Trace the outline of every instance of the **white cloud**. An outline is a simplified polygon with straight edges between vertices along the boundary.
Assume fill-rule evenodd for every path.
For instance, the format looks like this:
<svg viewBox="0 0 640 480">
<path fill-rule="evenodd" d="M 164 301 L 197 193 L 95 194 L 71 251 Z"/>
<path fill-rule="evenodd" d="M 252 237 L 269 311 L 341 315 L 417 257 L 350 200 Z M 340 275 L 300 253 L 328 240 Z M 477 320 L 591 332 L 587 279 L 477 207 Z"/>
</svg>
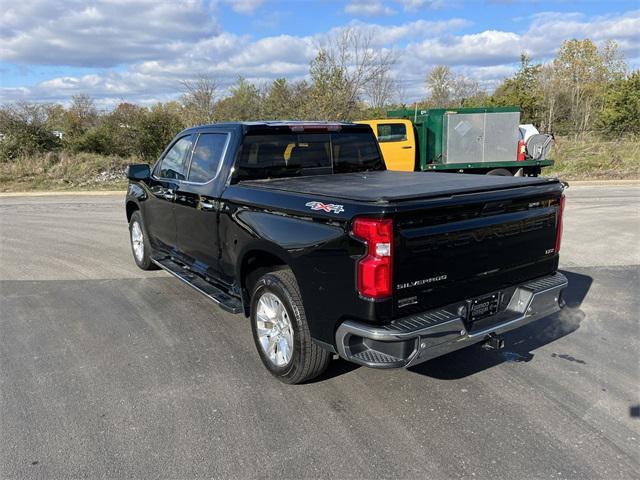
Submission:
<svg viewBox="0 0 640 480">
<path fill-rule="evenodd" d="M 612 39 L 617 42 L 622 51 L 630 57 L 640 57 L 640 10 L 634 10 L 621 15 L 597 17 L 588 20 L 583 14 L 566 14 L 551 12 L 542 13 L 533 16 L 533 20 L 528 30 L 523 36 L 523 48 L 535 56 L 548 56 L 553 54 L 564 40 L 572 38 L 589 38 L 600 44 Z"/>
<path fill-rule="evenodd" d="M 590 38 L 601 45 L 610 40 L 615 40 L 631 65 L 640 65 L 640 15 L 640 11 L 631 11 L 622 15 L 593 18 L 589 19 L 580 14 L 544 14 L 534 16 L 527 30 L 521 33 L 505 31 L 489 30 L 470 34 L 454 35 L 449 32 L 412 42 L 405 47 L 401 53 L 396 71 L 403 73 L 399 76 L 407 98 L 411 100 L 425 95 L 424 77 L 427 70 L 436 64 L 445 64 L 451 66 L 454 70 L 467 76 L 479 80 L 482 87 L 490 91 L 504 78 L 513 74 L 517 68 L 521 52 L 526 51 L 536 62 L 544 62 L 553 58 L 563 41 L 573 38 Z"/>
<path fill-rule="evenodd" d="M 456 36 L 448 34 L 411 43 L 407 47 L 409 56 L 433 64 L 442 63 L 450 65 L 497 65 L 517 62 L 522 51 L 526 52 L 536 60 L 543 60 L 553 56 L 564 41 L 573 38 L 589 38 L 600 44 L 610 40 L 615 40 L 623 52 L 630 58 L 640 57 L 640 10 L 626 13 L 620 16 L 598 17 L 589 20 L 578 14 L 555 14 L 547 13 L 534 16 L 528 30 L 523 33 L 518 33 L 509 31 L 487 30 L 477 33 Z"/>
<path fill-rule="evenodd" d="M 426 38 L 430 38 L 452 32 L 471 25 L 471 22 L 463 19 L 453 18 L 453 19 L 437 21 L 419 20 L 397 25 L 383 25 L 370 23 L 366 23 L 359 21 L 353 21 L 345 27 L 340 27 L 332 29 L 329 33 L 329 35 L 339 32 L 346 28 L 356 29 L 362 32 L 371 34 L 373 46 L 383 46 L 394 45 L 407 39 Z"/>
<path fill-rule="evenodd" d="M 224 0 L 225 3 L 229 4 L 234 11 L 241 14 L 250 15 L 254 14 L 257 9 L 264 3 L 264 0 Z"/>
<path fill-rule="evenodd" d="M 414 12 L 419 10 L 428 8 L 435 9 L 442 8 L 445 4 L 444 0 L 395 0 L 402 5 L 405 11 Z"/>
<path fill-rule="evenodd" d="M 516 72 L 517 68 L 515 65 L 491 65 L 493 66 L 475 67 L 468 67 L 460 69 L 460 73 L 464 74 L 466 77 L 473 78 L 481 82 L 485 81 L 489 82 L 511 76 Z"/>
<path fill-rule="evenodd" d="M 285 60 L 291 63 L 308 63 L 311 58 L 315 55 L 315 49 L 309 37 L 296 37 L 288 35 L 278 35 L 280 36 L 268 37 L 252 42 L 231 57 L 230 62 L 234 67 L 243 67 L 253 65 L 257 62 L 264 63 L 268 63 L 280 60 Z"/>
<path fill-rule="evenodd" d="M 240 75 L 257 82 L 267 82 L 279 77 L 295 80 L 307 77 L 309 64 L 322 41 L 346 27 L 337 27 L 326 32 L 308 36 L 280 35 L 257 38 L 211 29 L 211 18 L 186 26 L 184 18 L 170 18 L 166 24 L 168 37 L 160 39 L 159 29 L 168 14 L 163 7 L 144 17 L 150 25 L 143 33 L 132 31 L 130 39 L 123 33 L 139 23 L 136 19 L 120 20 L 112 13 L 113 4 L 103 0 L 88 8 L 80 8 L 72 14 L 67 8 L 39 4 L 47 13 L 21 6 L 13 7 L 0 14 L 3 26 L 0 35 L 10 41 L 0 43 L 0 56 L 11 62 L 29 65 L 52 62 L 61 64 L 102 65 L 126 64 L 116 69 L 100 69 L 89 75 L 61 75 L 31 86 L 19 85 L 9 88 L 0 88 L 0 103 L 20 99 L 43 101 L 65 101 L 75 93 L 89 93 L 105 106 L 122 99 L 143 103 L 174 98 L 180 94 L 180 81 L 204 73 L 214 76 L 225 88 Z M 353 21 L 346 26 L 372 34 L 373 48 L 394 48 L 399 56 L 393 72 L 404 91 L 403 100 L 411 101 L 424 95 L 424 75 L 435 64 L 448 64 L 456 71 L 478 79 L 484 87 L 491 88 L 501 79 L 515 72 L 521 51 L 527 51 L 536 62 L 552 58 L 562 41 L 571 38 L 591 38 L 601 44 L 610 39 L 617 42 L 632 64 L 640 63 L 640 10 L 621 15 L 590 18 L 580 15 L 546 13 L 533 16 L 523 30 L 486 30 L 469 33 L 471 22 L 458 18 L 438 21 L 418 20 L 391 25 Z M 193 0 L 185 4 L 185 16 L 197 16 L 208 8 Z M 46 17 L 66 19 L 72 27 L 64 31 L 54 28 L 45 21 Z M 122 39 L 106 41 L 114 35 L 103 32 L 114 28 Z M 43 25 L 41 30 L 35 27 L 39 20 Z M 137 0 L 137 5 L 153 5 Z M 128 52 L 113 52 L 114 47 Z M 121 8 L 132 8 L 129 2 Z M 45 47 L 37 49 L 38 42 Z M 36 18 L 23 18 L 33 14 Z"/>
<path fill-rule="evenodd" d="M 344 8 L 345 13 L 356 16 L 365 16 L 369 17 L 380 16 L 387 16 L 394 15 L 395 11 L 391 8 L 385 5 L 379 0 L 353 0 L 348 4 Z"/>
<path fill-rule="evenodd" d="M 503 62 L 511 62 L 517 60 L 520 55 L 520 37 L 517 33 L 491 30 L 459 36 L 449 36 L 427 39 L 421 42 L 411 44 L 407 46 L 408 55 L 416 60 L 421 60 L 429 64 L 443 64 L 454 65 L 458 64 L 475 65 L 485 65 Z"/>
<path fill-rule="evenodd" d="M 173 56 L 187 46 L 201 39 L 218 33 L 219 29 L 207 6 L 196 0 L 187 0 L 177 8 L 173 3 L 153 0 L 98 0 L 89 6 L 81 0 L 74 0 L 60 3 L 43 0 L 4 2 L 4 12 L 0 14 L 0 57 L 3 61 L 19 63 L 95 67 L 111 67 L 119 64 Z"/>
</svg>

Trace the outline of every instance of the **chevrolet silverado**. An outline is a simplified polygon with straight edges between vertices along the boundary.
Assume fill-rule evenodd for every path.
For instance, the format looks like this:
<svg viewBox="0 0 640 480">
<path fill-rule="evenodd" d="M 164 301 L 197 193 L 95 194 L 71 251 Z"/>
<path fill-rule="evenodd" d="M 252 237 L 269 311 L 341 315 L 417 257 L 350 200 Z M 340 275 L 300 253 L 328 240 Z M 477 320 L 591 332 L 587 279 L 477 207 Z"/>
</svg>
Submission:
<svg viewBox="0 0 640 480">
<path fill-rule="evenodd" d="M 285 383 L 300 383 L 321 375 L 335 355 L 364 366 L 383 368 L 411 366 L 479 342 L 498 348 L 502 345 L 501 334 L 558 311 L 563 304 L 561 294 L 568 281 L 558 270 L 564 199 L 562 182 L 550 178 L 465 175 L 451 173 L 387 171 L 376 138 L 369 126 L 347 123 L 303 122 L 247 122 L 198 126 L 179 133 L 152 167 L 145 164 L 129 165 L 126 213 L 135 263 L 144 270 L 162 268 L 211 299 L 224 310 L 249 317 L 258 354 L 267 369 Z"/>
</svg>

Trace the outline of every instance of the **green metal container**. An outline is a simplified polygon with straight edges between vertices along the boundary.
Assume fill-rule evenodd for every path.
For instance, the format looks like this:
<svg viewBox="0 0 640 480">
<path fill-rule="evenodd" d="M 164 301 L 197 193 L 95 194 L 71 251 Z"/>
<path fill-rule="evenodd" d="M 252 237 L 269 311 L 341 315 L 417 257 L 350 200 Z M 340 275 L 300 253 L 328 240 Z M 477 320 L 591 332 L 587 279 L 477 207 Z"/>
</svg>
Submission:
<svg viewBox="0 0 640 480">
<path fill-rule="evenodd" d="M 388 118 L 399 118 L 411 120 L 415 128 L 420 170 L 453 170 L 457 171 L 472 170 L 486 170 L 496 168 L 533 168 L 551 165 L 551 160 L 535 160 L 517 161 L 518 128 L 520 111 L 518 107 L 482 107 L 478 108 L 420 109 L 416 110 L 406 109 L 388 111 Z"/>
</svg>

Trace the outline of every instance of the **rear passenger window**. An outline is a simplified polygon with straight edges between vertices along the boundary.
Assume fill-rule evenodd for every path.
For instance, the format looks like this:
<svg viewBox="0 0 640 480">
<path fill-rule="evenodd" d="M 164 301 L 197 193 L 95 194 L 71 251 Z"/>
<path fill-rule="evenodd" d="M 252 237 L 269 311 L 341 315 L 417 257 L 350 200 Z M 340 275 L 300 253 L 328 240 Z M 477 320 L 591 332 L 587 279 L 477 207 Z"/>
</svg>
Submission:
<svg viewBox="0 0 640 480">
<path fill-rule="evenodd" d="M 192 143 L 191 136 L 187 136 L 179 139 L 166 154 L 162 160 L 158 172 L 158 176 L 162 178 L 182 180 L 185 180 L 184 162 L 187 155 L 190 150 Z"/>
<path fill-rule="evenodd" d="M 378 124 L 377 129 L 378 142 L 407 141 L 406 125 L 402 123 L 389 123 L 387 124 Z"/>
<path fill-rule="evenodd" d="M 187 181 L 199 183 L 205 183 L 215 177 L 227 141 L 228 135 L 226 134 L 205 133 L 200 135 L 197 141 L 192 158 L 191 164 Z"/>
</svg>

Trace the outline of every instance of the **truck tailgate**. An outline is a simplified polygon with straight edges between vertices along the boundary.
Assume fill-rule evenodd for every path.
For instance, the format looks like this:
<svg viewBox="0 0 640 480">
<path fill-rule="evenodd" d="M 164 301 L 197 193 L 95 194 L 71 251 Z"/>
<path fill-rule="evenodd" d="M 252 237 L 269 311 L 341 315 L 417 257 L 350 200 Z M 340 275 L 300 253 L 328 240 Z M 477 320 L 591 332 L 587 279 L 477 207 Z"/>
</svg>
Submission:
<svg viewBox="0 0 640 480">
<path fill-rule="evenodd" d="M 397 315 L 433 308 L 463 299 L 468 299 L 506 288 L 511 285 L 551 273 L 557 269 L 558 257 L 555 251 L 558 206 L 562 188 L 559 184 L 557 189 L 522 189 L 528 192 L 524 197 L 516 188 L 510 196 L 497 200 L 490 195 L 478 195 L 478 202 L 452 202 L 447 206 L 419 209 L 397 213 L 395 218 L 394 283 Z"/>
<path fill-rule="evenodd" d="M 418 172 L 375 171 L 240 182 L 240 186 L 297 194 L 312 199 L 329 199 L 332 203 L 345 204 L 342 213 L 329 213 L 331 217 L 348 221 L 359 214 L 392 217 L 394 226 L 393 282 L 393 317 L 399 317 L 505 289 L 512 285 L 552 273 L 557 269 L 558 259 L 555 249 L 558 204 L 563 188 L 557 179 L 538 177 L 506 177 Z"/>
</svg>

